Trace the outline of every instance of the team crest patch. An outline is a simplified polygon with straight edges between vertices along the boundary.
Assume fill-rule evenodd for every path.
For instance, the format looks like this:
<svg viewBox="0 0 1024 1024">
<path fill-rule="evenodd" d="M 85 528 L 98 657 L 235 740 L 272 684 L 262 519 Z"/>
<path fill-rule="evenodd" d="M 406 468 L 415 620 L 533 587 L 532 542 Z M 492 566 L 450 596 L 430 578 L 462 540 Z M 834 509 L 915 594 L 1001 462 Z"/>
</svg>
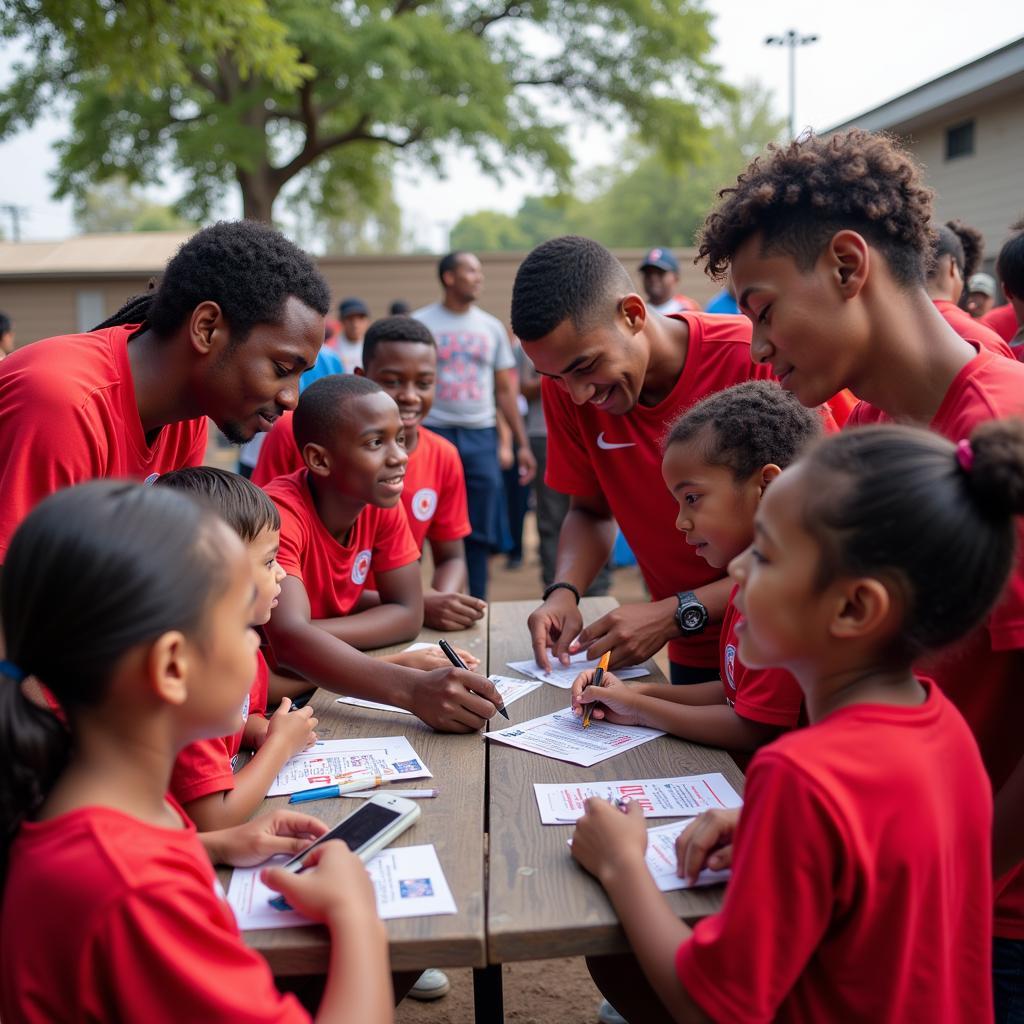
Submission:
<svg viewBox="0 0 1024 1024">
<path fill-rule="evenodd" d="M 729 686 L 732 690 L 736 689 L 734 674 L 736 651 L 736 646 L 731 643 L 726 645 L 725 652 L 725 670 L 726 680 Z"/>
<path fill-rule="evenodd" d="M 432 518 L 437 508 L 438 498 L 437 492 L 430 488 L 422 488 L 415 493 L 412 500 L 411 508 L 416 519 L 422 522 L 427 522 Z"/>
<path fill-rule="evenodd" d="M 365 549 L 358 553 L 354 561 L 351 574 L 351 578 L 353 583 L 360 585 L 364 583 L 370 571 L 371 557 L 371 550 Z"/>
</svg>

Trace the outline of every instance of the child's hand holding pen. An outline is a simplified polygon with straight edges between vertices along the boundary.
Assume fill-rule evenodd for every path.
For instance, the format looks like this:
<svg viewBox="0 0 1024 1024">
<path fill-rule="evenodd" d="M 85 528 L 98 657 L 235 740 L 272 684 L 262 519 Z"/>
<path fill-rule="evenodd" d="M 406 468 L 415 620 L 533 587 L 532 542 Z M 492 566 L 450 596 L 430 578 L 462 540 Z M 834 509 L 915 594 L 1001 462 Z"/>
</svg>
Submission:
<svg viewBox="0 0 1024 1024">
<path fill-rule="evenodd" d="M 588 871 L 600 880 L 607 874 L 638 863 L 642 869 L 648 841 L 646 824 L 642 807 L 638 801 L 628 802 L 622 810 L 618 804 L 595 797 L 586 800 L 586 813 L 578 820 L 572 841 L 572 856 Z"/>
<path fill-rule="evenodd" d="M 604 720 L 617 725 L 644 725 L 636 705 L 638 695 L 626 684 L 611 672 L 604 673 L 600 688 L 592 684 L 593 677 L 597 670 L 589 670 L 580 674 L 574 682 L 571 690 L 573 714 L 581 716 L 586 708 L 592 708 L 592 719 L 597 720 Z"/>
</svg>

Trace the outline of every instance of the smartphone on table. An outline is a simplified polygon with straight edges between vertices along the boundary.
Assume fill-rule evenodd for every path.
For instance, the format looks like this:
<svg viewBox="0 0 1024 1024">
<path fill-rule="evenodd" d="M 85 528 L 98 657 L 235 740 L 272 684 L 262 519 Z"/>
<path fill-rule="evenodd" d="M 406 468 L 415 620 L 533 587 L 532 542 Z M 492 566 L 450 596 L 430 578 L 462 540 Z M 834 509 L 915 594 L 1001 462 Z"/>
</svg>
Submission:
<svg viewBox="0 0 1024 1024">
<path fill-rule="evenodd" d="M 421 813 L 419 805 L 413 800 L 381 793 L 373 796 L 328 832 L 283 865 L 286 870 L 297 872 L 302 870 L 309 854 L 320 845 L 331 840 L 341 840 L 365 862 L 393 841 L 416 822 Z"/>
</svg>

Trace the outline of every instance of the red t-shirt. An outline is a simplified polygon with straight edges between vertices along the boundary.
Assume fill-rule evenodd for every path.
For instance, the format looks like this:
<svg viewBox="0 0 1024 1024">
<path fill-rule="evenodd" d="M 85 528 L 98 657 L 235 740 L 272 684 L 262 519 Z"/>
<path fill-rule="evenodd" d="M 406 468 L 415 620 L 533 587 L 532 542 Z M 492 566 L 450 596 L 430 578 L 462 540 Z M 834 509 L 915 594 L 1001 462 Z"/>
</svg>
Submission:
<svg viewBox="0 0 1024 1024">
<path fill-rule="evenodd" d="M 129 1021 L 150 1024 L 181 1024 L 186 1021 L 240 1024 L 285 1024 L 310 1020 L 293 996 L 278 993 L 266 961 L 244 944 L 229 906 L 223 899 L 210 862 L 191 824 L 180 830 L 151 826 L 110 808 L 89 806 L 44 822 L 24 824 L 13 843 L 0 925 L 0 1015 L 6 1024 L 51 1024 L 55 1021 Z"/>
<path fill-rule="evenodd" d="M 389 510 L 368 504 L 358 516 L 344 545 L 329 533 L 318 516 L 307 483 L 307 470 L 302 470 L 271 481 L 265 489 L 278 507 L 282 519 L 278 561 L 286 573 L 302 581 L 308 596 L 312 620 L 344 616 L 352 610 L 364 588 L 371 569 L 378 574 L 402 567 L 418 560 L 419 553 L 400 503 Z"/>
<path fill-rule="evenodd" d="M 980 318 L 981 323 L 992 330 L 1008 343 L 1014 336 L 1019 328 L 1015 310 L 1009 302 L 994 308 Z"/>
<path fill-rule="evenodd" d="M 175 469 L 202 464 L 206 449 L 207 423 L 206 417 L 166 425 L 149 445 L 139 415 L 127 352 L 128 339 L 139 325 L 125 325 L 91 333 L 49 338 L 21 348 L 0 362 L 0 563 L 4 560 L 14 529 L 43 498 L 65 487 L 96 478 L 147 479 Z"/>
<path fill-rule="evenodd" d="M 670 394 L 656 406 L 636 405 L 626 416 L 602 412 L 589 403 L 579 407 L 554 380 L 542 379 L 543 410 L 548 430 L 546 483 L 558 492 L 586 497 L 603 496 L 635 555 L 653 600 L 657 601 L 681 591 L 692 590 L 722 578 L 722 571 L 708 565 L 674 528 L 678 509 L 661 476 L 662 441 L 669 424 L 700 399 L 744 380 L 771 378 L 770 368 L 752 363 L 750 352 L 751 323 L 745 316 L 684 313 L 673 316 L 689 325 L 689 340 L 684 367 Z M 717 667 L 719 627 L 712 624 L 698 637 L 672 639 L 669 644 L 670 660 L 685 666 Z"/>
<path fill-rule="evenodd" d="M 230 736 L 197 741 L 187 746 L 178 754 L 171 777 L 169 789 L 174 798 L 183 805 L 211 794 L 234 789 L 233 760 L 240 751 L 248 716 L 265 714 L 268 700 L 268 667 L 262 652 L 257 652 L 258 656 L 256 677 L 242 707 L 242 728 Z"/>
<path fill-rule="evenodd" d="M 465 478 L 457 449 L 448 440 L 421 426 L 418 430 L 418 444 L 409 457 L 401 500 L 408 516 L 408 523 L 418 548 L 422 552 L 425 540 L 444 541 L 462 539 L 470 534 Z M 295 442 L 291 412 L 287 412 L 277 420 L 264 442 L 252 478 L 253 482 L 261 486 L 278 477 L 305 467 Z"/>
<path fill-rule="evenodd" d="M 849 389 L 843 389 L 831 398 L 826 404 L 833 417 L 835 429 L 839 429 L 843 426 L 859 400 Z M 832 432 L 832 424 L 825 423 L 825 432 Z"/>
<path fill-rule="evenodd" d="M 977 343 L 980 347 L 1009 358 L 1015 358 L 1015 354 L 1008 344 L 1000 335 L 951 301 L 935 299 L 934 304 L 948 324 L 953 328 L 960 337 L 968 341 Z"/>
<path fill-rule="evenodd" d="M 937 687 L 927 684 L 927 701 L 915 707 L 857 705 L 841 709 L 814 726 L 787 733 L 755 755 L 747 779 L 744 808 L 734 839 L 732 874 L 721 912 L 700 922 L 676 954 L 677 973 L 688 992 L 715 1021 L 867 1022 L 877 1024 L 927 1021 L 931 1024 L 971 1024 L 992 1019 L 990 881 L 991 792 L 974 742 L 963 720 Z"/>
<path fill-rule="evenodd" d="M 721 625 L 720 662 L 721 677 L 727 701 L 741 717 L 757 722 L 787 729 L 794 729 L 800 724 L 803 706 L 803 693 L 794 675 L 779 668 L 749 669 L 739 660 L 736 627 L 744 619 L 734 604 L 737 588 L 733 588 Z"/>
<path fill-rule="evenodd" d="M 1018 560 L 1005 592 L 985 624 L 949 652 L 944 652 L 923 667 L 961 712 L 974 733 L 994 788 L 997 792 L 1024 755 L 1024 682 L 1019 675 L 1024 647 L 1024 520 L 1018 520 Z M 989 352 L 980 352 L 955 378 L 929 428 L 955 442 L 968 436 L 981 421 L 1024 415 L 1024 366 Z M 997 900 L 995 934 L 1009 938 L 1024 939 L 1024 863 L 1006 881 Z M 890 421 L 884 413 L 862 401 L 851 415 L 848 426 Z"/>
</svg>

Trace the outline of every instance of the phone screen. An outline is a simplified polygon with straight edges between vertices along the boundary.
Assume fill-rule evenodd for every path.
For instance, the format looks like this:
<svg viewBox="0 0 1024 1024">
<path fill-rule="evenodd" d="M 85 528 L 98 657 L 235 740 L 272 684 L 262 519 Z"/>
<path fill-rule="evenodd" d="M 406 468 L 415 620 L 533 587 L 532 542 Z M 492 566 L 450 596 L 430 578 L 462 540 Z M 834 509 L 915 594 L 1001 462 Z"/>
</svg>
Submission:
<svg viewBox="0 0 1024 1024">
<path fill-rule="evenodd" d="M 303 859 L 317 846 L 328 841 L 340 839 L 353 851 L 357 850 L 400 816 L 400 812 L 369 802 L 318 840 L 314 844 L 291 859 L 285 866 L 291 865 Z"/>
</svg>

